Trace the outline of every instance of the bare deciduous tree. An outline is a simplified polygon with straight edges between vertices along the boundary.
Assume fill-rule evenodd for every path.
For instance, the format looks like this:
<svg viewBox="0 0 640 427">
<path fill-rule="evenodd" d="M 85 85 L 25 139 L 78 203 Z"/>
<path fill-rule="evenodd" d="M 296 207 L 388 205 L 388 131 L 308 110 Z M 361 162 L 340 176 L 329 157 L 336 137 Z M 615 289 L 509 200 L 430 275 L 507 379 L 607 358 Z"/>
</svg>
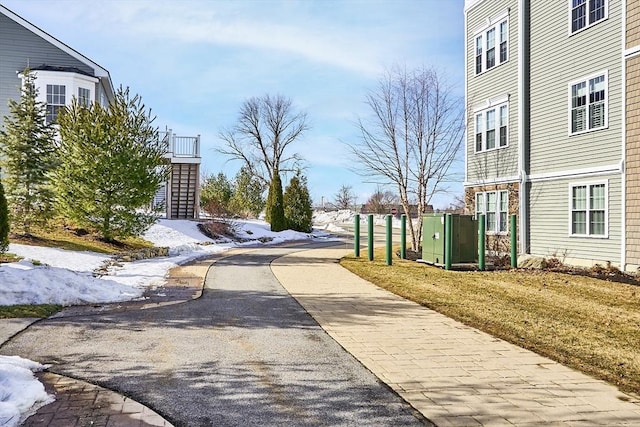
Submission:
<svg viewBox="0 0 640 427">
<path fill-rule="evenodd" d="M 342 185 L 339 190 L 334 196 L 334 204 L 337 209 L 349 209 L 353 207 L 356 201 L 356 197 L 353 191 L 351 186 L 346 185 Z"/>
<path fill-rule="evenodd" d="M 350 151 L 356 165 L 356 172 L 368 177 L 372 177 L 381 184 L 393 185 L 397 187 L 401 205 L 406 212 L 410 212 L 410 201 L 415 201 L 419 220 L 434 195 L 441 190 L 442 184 L 449 178 L 450 168 L 461 148 L 464 132 L 464 110 L 462 98 L 454 95 L 453 90 L 435 70 L 424 68 L 409 71 L 398 68 L 388 72 L 380 79 L 378 87 L 367 95 L 366 102 L 372 113 L 368 120 L 359 119 L 357 125 L 361 135 L 359 142 L 350 144 Z M 420 219 L 415 227 L 412 220 L 408 224 L 413 249 L 417 250 L 421 241 L 422 225 Z"/>
<path fill-rule="evenodd" d="M 289 154 L 285 153 L 291 144 L 309 129 L 306 112 L 298 112 L 294 110 L 291 100 L 280 95 L 272 96 L 266 95 L 247 99 L 241 107 L 237 123 L 231 128 L 220 131 L 220 137 L 226 145 L 216 151 L 229 157 L 233 160 L 240 160 L 253 176 L 257 177 L 265 187 L 269 186 L 275 170 L 286 172 L 294 171 L 301 158 L 297 153 Z"/>
<path fill-rule="evenodd" d="M 383 191 L 379 186 L 374 193 L 370 196 L 365 205 L 365 210 L 370 213 L 381 214 L 389 213 L 391 208 L 398 203 L 398 198 L 393 192 L 389 191 Z"/>
</svg>

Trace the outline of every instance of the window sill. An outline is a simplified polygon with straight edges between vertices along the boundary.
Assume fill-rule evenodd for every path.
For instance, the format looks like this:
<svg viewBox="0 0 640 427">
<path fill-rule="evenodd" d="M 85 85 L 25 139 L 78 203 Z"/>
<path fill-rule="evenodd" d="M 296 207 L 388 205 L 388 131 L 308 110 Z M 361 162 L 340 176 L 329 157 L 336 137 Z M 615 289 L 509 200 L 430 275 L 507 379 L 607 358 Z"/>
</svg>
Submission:
<svg viewBox="0 0 640 427">
<path fill-rule="evenodd" d="M 482 150 L 480 151 L 474 150 L 474 154 L 483 154 L 501 150 L 509 148 L 509 144 L 507 142 L 507 145 L 490 149 Z"/>
<path fill-rule="evenodd" d="M 568 133 L 569 138 L 570 137 L 573 136 L 577 136 L 599 131 L 608 129 L 608 123 L 604 126 L 600 127 L 582 131 L 573 133 Z"/>
<path fill-rule="evenodd" d="M 474 73 L 474 77 L 477 77 L 496 69 L 497 68 L 509 62 L 509 58 L 508 57 L 505 61 L 493 66 L 493 67 L 486 69 L 485 69 L 479 73 Z M 475 67 L 475 62 L 474 64 L 474 69 Z"/>
<path fill-rule="evenodd" d="M 569 37 L 581 33 L 586 30 L 599 24 L 607 20 L 608 20 L 608 15 L 593 23 L 585 25 L 585 26 L 575 31 L 572 31 L 570 27 L 569 29 Z"/>
<path fill-rule="evenodd" d="M 607 239 L 609 238 L 608 234 L 602 235 L 583 235 L 571 234 L 570 233 L 569 238 L 577 238 L 596 239 L 601 239 L 599 240 Z"/>
</svg>

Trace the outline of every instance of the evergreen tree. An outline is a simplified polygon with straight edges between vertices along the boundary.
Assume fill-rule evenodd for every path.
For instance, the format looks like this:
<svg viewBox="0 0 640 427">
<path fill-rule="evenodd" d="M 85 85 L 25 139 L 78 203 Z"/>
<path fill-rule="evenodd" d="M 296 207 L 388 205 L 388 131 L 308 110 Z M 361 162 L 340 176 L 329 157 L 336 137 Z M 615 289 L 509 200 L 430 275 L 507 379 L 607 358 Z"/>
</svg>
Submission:
<svg viewBox="0 0 640 427">
<path fill-rule="evenodd" d="M 33 225 L 42 225 L 53 216 L 54 193 L 51 186 L 51 174 L 57 163 L 56 159 L 55 130 L 51 124 L 46 122 L 46 104 L 37 101 L 37 90 L 35 86 L 35 76 L 27 69 L 22 72 L 23 80 L 20 101 L 9 100 L 10 116 L 4 117 L 4 130 L 0 130 L 0 165 L 5 175 L 6 196 L 10 207 L 10 217 L 14 227 L 27 234 L 31 232 Z"/>
<path fill-rule="evenodd" d="M 285 190 L 283 198 L 284 202 L 284 212 L 287 224 L 290 229 L 307 233 L 312 231 L 312 202 L 308 190 L 306 177 L 302 176 L 299 170 L 296 175 L 292 177 L 289 184 Z"/>
<path fill-rule="evenodd" d="M 266 207 L 267 216 L 271 225 L 270 230 L 277 232 L 287 229 L 287 224 L 284 212 L 282 183 L 278 172 L 277 170 L 274 174 L 269 188 L 268 203 Z"/>
<path fill-rule="evenodd" d="M 263 187 L 259 179 L 251 174 L 247 167 L 243 166 L 238 172 L 234 180 L 234 188 L 229 207 L 232 212 L 242 217 L 257 217 L 265 206 L 265 201 L 263 197 Z"/>
<path fill-rule="evenodd" d="M 217 176 L 213 174 L 205 177 L 201 186 L 200 195 L 200 204 L 205 212 L 212 216 L 221 217 L 226 217 L 230 213 L 229 204 L 233 194 L 233 189 L 232 184 L 224 174 L 220 172 Z"/>
<path fill-rule="evenodd" d="M 4 188 L 0 179 L 0 254 L 4 253 L 8 249 L 9 241 L 8 237 L 9 231 L 9 220 L 7 200 L 4 193 Z"/>
<path fill-rule="evenodd" d="M 166 180 L 167 168 L 164 157 L 167 147 L 159 140 L 157 128 L 152 124 L 154 119 L 146 109 L 138 95 L 131 97 L 128 89 L 120 87 L 115 95 L 115 99 L 105 108 L 96 103 L 86 107 L 76 101 L 59 116 L 61 166 L 56 170 L 55 181 L 60 210 L 65 217 L 100 234 L 105 241 L 112 241 L 117 237 L 141 235 L 156 219 L 155 213 L 140 209 L 150 204 L 160 184 Z"/>
</svg>

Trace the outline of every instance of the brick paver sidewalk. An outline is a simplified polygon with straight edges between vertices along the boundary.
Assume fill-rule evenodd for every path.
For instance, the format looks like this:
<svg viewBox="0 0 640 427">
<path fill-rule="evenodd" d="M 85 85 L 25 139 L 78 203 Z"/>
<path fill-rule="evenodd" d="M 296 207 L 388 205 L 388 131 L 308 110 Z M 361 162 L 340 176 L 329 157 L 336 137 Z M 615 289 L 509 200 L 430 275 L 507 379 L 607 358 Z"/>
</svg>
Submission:
<svg viewBox="0 0 640 427">
<path fill-rule="evenodd" d="M 82 427 L 86 426 L 101 427 L 139 427 L 158 426 L 169 427 L 173 426 L 155 412 L 141 404 L 104 388 L 81 381 L 46 372 L 38 375 L 45 384 L 48 392 L 57 396 L 54 402 L 39 409 L 36 414 L 28 418 L 22 425 L 26 427 Z"/>
<path fill-rule="evenodd" d="M 602 426 L 640 426 L 640 402 L 637 397 L 622 393 L 615 387 L 563 366 L 555 362 L 469 327 L 377 287 L 337 265 L 337 259 L 346 254 L 345 249 L 318 249 L 295 253 L 272 262 L 272 270 L 282 284 L 333 338 L 426 417 L 439 426 L 587 425 Z"/>
</svg>

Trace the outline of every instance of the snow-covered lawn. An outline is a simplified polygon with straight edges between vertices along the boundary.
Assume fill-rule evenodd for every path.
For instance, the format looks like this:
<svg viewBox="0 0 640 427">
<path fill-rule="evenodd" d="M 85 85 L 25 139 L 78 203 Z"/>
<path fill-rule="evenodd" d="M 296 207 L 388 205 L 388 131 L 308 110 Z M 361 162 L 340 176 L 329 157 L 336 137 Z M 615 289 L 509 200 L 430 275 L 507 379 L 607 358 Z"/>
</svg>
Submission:
<svg viewBox="0 0 640 427">
<path fill-rule="evenodd" d="M 238 237 L 255 240 L 240 244 L 232 242 L 217 243 L 202 234 L 194 221 L 178 220 L 161 220 L 146 232 L 144 237 L 156 246 L 169 247 L 169 256 L 125 263 L 110 267 L 107 275 L 95 278 L 92 272 L 110 258 L 106 255 L 89 252 L 78 252 L 52 248 L 10 244 L 8 251 L 25 258 L 20 262 L 0 264 L 0 305 L 29 304 L 55 304 L 70 305 L 124 301 L 140 298 L 147 287 L 163 285 L 168 269 L 208 254 L 221 252 L 240 245 L 261 244 L 257 239 L 271 238 L 268 245 L 293 240 L 303 240 L 327 235 L 318 230 L 311 234 L 295 232 L 290 230 L 274 233 L 269 230 L 269 225 L 261 221 L 238 221 Z M 53 400 L 53 396 L 47 395 L 42 385 L 31 372 L 43 369 L 42 365 L 20 358 L 0 356 L 0 426 L 16 426 L 39 407 Z"/>
</svg>

